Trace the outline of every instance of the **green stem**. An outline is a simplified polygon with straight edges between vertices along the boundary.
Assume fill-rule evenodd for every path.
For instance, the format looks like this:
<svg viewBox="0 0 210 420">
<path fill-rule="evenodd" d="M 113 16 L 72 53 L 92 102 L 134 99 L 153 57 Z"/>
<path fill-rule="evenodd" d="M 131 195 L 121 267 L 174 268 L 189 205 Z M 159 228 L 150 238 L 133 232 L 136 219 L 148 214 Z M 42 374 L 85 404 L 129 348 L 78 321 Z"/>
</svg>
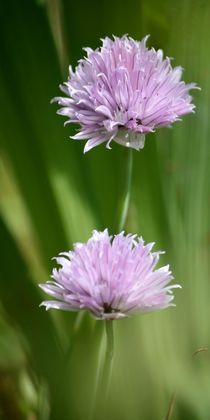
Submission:
<svg viewBox="0 0 210 420">
<path fill-rule="evenodd" d="M 111 320 L 105 320 L 106 341 L 106 349 L 104 366 L 103 370 L 102 383 L 102 389 L 104 397 L 105 397 L 104 400 L 106 400 L 108 393 L 111 376 L 112 371 L 112 367 L 114 351 L 114 342 L 113 325 L 113 321 Z"/>
<path fill-rule="evenodd" d="M 85 313 L 84 311 L 81 311 L 77 313 L 73 327 L 70 344 L 67 350 L 66 354 L 64 358 L 64 362 L 66 366 L 68 366 L 70 362 L 72 354 L 74 344 L 79 331 L 80 331 L 81 325 L 84 319 Z"/>
<path fill-rule="evenodd" d="M 168 410 L 166 415 L 165 420 L 171 420 L 173 415 L 174 409 L 175 404 L 176 400 L 177 393 L 176 390 L 175 390 L 172 395 L 170 400 Z M 193 352 L 192 357 L 198 356 L 196 355 L 199 354 L 199 353 L 208 351 L 208 348 L 206 347 L 201 347 L 197 349 L 197 350 Z"/>
<path fill-rule="evenodd" d="M 176 391 L 174 391 L 171 397 L 171 398 L 168 409 L 165 419 L 166 420 L 171 420 L 172 418 L 173 413 L 176 399 Z"/>
<path fill-rule="evenodd" d="M 119 232 L 120 232 L 124 229 L 127 217 L 130 200 L 131 186 L 132 171 L 133 163 L 133 155 L 132 150 L 130 147 L 127 151 L 127 161 L 125 177 L 126 177 L 125 191 L 123 203 L 122 211 L 119 224 Z"/>
<path fill-rule="evenodd" d="M 106 335 L 107 339 L 107 343 L 105 359 L 105 366 L 109 367 L 108 368 L 107 370 L 110 370 L 110 366 L 111 368 L 114 352 L 114 342 L 113 325 L 113 321 L 111 320 L 105 320 Z"/>
<path fill-rule="evenodd" d="M 103 369 L 100 376 L 100 380 L 97 380 L 97 392 L 93 400 L 94 401 L 92 407 L 90 414 L 90 420 L 97 420 L 101 417 L 99 416 L 106 411 L 107 399 L 108 395 L 111 376 L 114 351 L 114 343 L 113 324 L 113 320 L 105 320 L 104 322 L 106 337 L 106 349 L 105 358 L 104 362 Z"/>
<path fill-rule="evenodd" d="M 106 344 L 106 349 L 105 358 L 102 375 L 101 382 L 101 387 L 98 388 L 99 393 L 96 403 L 97 406 L 101 400 L 101 396 L 103 395 L 103 400 L 102 404 L 104 409 L 106 404 L 109 388 L 111 378 L 114 350 L 114 343 L 113 324 L 113 320 L 105 320 Z M 119 224 L 118 227 L 120 233 L 123 230 L 125 225 L 128 213 L 129 205 L 130 201 L 131 185 L 132 172 L 133 162 L 133 158 L 132 149 L 130 148 L 126 151 L 127 155 L 127 161 L 125 173 L 125 189 L 122 208 Z M 99 411 L 96 406 L 95 412 L 91 418 L 95 418 L 94 414 L 95 414 Z M 101 405 L 100 410 L 101 412 Z"/>
</svg>

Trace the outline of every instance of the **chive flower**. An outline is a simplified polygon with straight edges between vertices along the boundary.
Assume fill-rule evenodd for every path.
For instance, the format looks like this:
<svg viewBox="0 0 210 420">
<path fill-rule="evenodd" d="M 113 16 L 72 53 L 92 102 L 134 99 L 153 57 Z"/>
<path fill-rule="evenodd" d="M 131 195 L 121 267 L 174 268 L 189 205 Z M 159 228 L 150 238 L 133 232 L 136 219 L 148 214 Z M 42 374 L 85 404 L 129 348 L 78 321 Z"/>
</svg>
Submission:
<svg viewBox="0 0 210 420">
<path fill-rule="evenodd" d="M 131 234 L 126 235 L 122 232 L 114 236 L 110 236 L 106 228 L 103 232 L 93 231 L 92 237 L 85 243 L 75 243 L 73 251 L 62 253 L 55 259 L 61 268 L 54 268 L 52 274 L 52 280 L 39 285 L 44 291 L 54 299 L 40 303 L 48 309 L 52 308 L 70 311 L 88 310 L 97 320 L 119 319 L 137 313 L 144 313 L 166 308 L 170 306 L 176 306 L 172 303 L 174 296 L 172 292 L 173 288 L 180 287 L 179 285 L 169 285 L 173 277 L 168 265 L 156 269 L 161 252 L 151 252 L 154 243 L 145 244 L 143 239 Z"/>
<path fill-rule="evenodd" d="M 102 39 L 102 46 L 98 49 L 84 48 L 87 56 L 79 61 L 74 72 L 70 65 L 68 81 L 59 87 L 66 96 L 53 98 L 52 102 L 57 102 L 61 107 L 57 113 L 67 117 L 65 124 L 72 123 L 78 123 L 80 127 L 76 135 L 70 138 L 77 140 L 88 140 L 83 151 L 85 152 L 102 143 L 106 142 L 106 147 L 110 149 L 110 143 L 114 141 L 124 146 L 138 150 L 144 147 L 146 133 L 154 132 L 159 127 L 169 126 L 185 114 L 191 113 L 195 107 L 192 103 L 192 98 L 189 94 L 190 89 L 196 88 L 195 83 L 186 84 L 181 79 L 183 70 L 180 66 L 172 68 L 170 58 L 163 58 L 163 51 L 146 48 L 147 35 L 142 41 L 136 41 L 130 37 L 124 36 Z"/>
</svg>

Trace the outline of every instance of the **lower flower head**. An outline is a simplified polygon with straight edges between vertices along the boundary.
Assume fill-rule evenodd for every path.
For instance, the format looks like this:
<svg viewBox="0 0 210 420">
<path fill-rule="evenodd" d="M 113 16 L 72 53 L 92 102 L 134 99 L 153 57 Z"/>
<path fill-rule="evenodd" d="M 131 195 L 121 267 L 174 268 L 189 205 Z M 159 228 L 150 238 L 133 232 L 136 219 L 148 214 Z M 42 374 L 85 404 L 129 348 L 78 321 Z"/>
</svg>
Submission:
<svg viewBox="0 0 210 420">
<path fill-rule="evenodd" d="M 195 106 L 191 103 L 192 98 L 189 94 L 190 89 L 197 87 L 194 83 L 186 84 L 181 80 L 183 69 L 179 67 L 172 68 L 169 57 L 163 58 L 163 50 L 148 49 L 146 43 L 148 36 L 141 41 L 136 41 L 130 37 L 124 36 L 120 38 L 116 37 L 112 39 L 106 37 L 102 42 L 102 47 L 96 50 L 85 48 L 88 57 L 80 60 L 74 72 L 70 66 L 68 81 L 59 87 L 67 97 L 57 97 L 52 100 L 62 106 L 58 113 L 67 117 L 66 123 L 76 123 L 80 125 L 78 133 L 71 138 L 78 140 L 88 140 L 85 146 L 84 153 L 106 141 L 108 149 L 112 140 L 125 146 L 139 150 L 144 147 L 145 134 L 152 132 L 163 126 L 169 126 L 183 115 L 192 112 Z"/>
<path fill-rule="evenodd" d="M 143 239 L 131 234 L 126 235 L 122 232 L 112 237 L 107 229 L 102 232 L 94 231 L 87 243 L 75 243 L 73 251 L 61 253 L 56 259 L 61 268 L 54 268 L 52 274 L 53 280 L 39 286 L 54 299 L 50 301 L 45 301 L 40 304 L 48 309 L 52 308 L 70 311 L 88 310 L 96 319 L 116 319 L 128 316 L 131 314 L 148 312 L 165 308 L 169 306 L 176 306 L 172 303 L 173 297 L 172 289 L 180 285 L 169 285 L 173 277 L 168 265 L 155 270 L 161 252 L 152 252 L 153 243 L 145 244 Z"/>
</svg>

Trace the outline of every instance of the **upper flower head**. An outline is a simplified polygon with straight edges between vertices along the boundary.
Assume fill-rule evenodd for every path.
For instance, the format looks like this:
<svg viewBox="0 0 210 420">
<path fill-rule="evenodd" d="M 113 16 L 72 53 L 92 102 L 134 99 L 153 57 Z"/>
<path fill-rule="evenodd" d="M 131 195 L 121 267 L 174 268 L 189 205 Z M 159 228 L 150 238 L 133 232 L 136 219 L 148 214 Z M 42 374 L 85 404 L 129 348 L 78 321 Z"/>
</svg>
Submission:
<svg viewBox="0 0 210 420">
<path fill-rule="evenodd" d="M 81 127 L 78 133 L 72 139 L 87 139 L 84 152 L 88 151 L 101 143 L 106 142 L 108 149 L 112 140 L 125 146 L 140 150 L 144 145 L 145 134 L 163 126 L 169 126 L 183 115 L 193 111 L 194 106 L 191 102 L 192 98 L 189 94 L 189 90 L 196 87 L 195 83 L 186 84 L 181 80 L 182 72 L 182 67 L 172 68 L 169 57 L 163 59 L 163 50 L 147 49 L 146 44 L 148 36 L 139 42 L 127 36 L 121 38 L 115 37 L 113 39 L 105 38 L 100 49 L 94 50 L 85 47 L 87 57 L 81 59 L 74 72 L 70 66 L 68 81 L 59 87 L 68 97 L 57 97 L 52 100 L 62 106 L 58 113 L 68 117 L 66 123 L 78 123 Z"/>
<path fill-rule="evenodd" d="M 117 319 L 138 312 L 148 312 L 165 308 L 169 306 L 175 306 L 171 303 L 173 299 L 172 288 L 181 286 L 175 285 L 168 285 L 172 278 L 168 265 L 155 270 L 161 252 L 150 252 L 154 244 L 145 245 L 143 239 L 130 234 L 126 235 L 122 232 L 113 237 L 109 236 L 107 228 L 104 232 L 94 231 L 92 236 L 86 244 L 76 243 L 72 252 L 61 253 L 56 259 L 61 268 L 53 270 L 52 276 L 53 280 L 39 286 L 48 294 L 53 296 L 56 300 L 42 302 L 46 309 L 53 308 L 74 311 L 85 309 L 91 312 L 96 319 Z"/>
</svg>

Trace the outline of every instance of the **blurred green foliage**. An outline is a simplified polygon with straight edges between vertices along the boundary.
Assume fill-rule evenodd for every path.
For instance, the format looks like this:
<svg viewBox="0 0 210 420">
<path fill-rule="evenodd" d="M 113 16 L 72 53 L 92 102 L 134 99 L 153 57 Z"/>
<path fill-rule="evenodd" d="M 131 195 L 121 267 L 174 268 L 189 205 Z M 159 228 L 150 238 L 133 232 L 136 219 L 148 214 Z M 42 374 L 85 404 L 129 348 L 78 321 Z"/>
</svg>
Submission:
<svg viewBox="0 0 210 420">
<path fill-rule="evenodd" d="M 125 149 L 115 144 L 110 152 L 103 145 L 83 156 L 83 144 L 67 140 L 74 129 L 70 127 L 63 129 L 62 118 L 55 115 L 56 108 L 49 104 L 51 98 L 59 93 L 58 86 L 67 76 L 69 62 L 74 66 L 81 56 L 83 46 L 98 47 L 100 37 L 127 33 L 138 40 L 150 32 L 150 44 L 157 48 L 163 48 L 166 55 L 175 57 L 174 63 L 185 67 L 184 79 L 188 82 L 196 81 L 203 91 L 194 93 L 197 110 L 171 129 L 162 129 L 156 134 L 148 135 L 145 149 L 135 155 L 131 206 L 127 223 L 127 230 L 142 234 L 146 241 L 157 241 L 157 247 L 168 250 L 164 261 L 170 262 L 177 282 L 184 288 L 176 293 L 177 308 L 142 317 L 138 316 L 115 323 L 116 348 L 111 390 L 106 412 L 101 414 L 101 419 L 144 420 L 165 418 L 173 390 L 178 390 L 172 419 L 177 420 L 210 420 L 210 368 L 208 352 L 191 355 L 197 348 L 210 345 L 210 319 L 209 315 L 210 273 L 209 165 L 210 153 L 210 65 L 209 50 L 210 28 L 210 3 L 206 0 L 143 0 L 119 1 L 23 0 L 17 1 L 7 0 L 0 5 L 0 45 L 1 55 L 0 78 L 1 104 L 0 147 L 0 219 L 1 261 L 0 267 L 1 289 L 0 334 L 0 419 L 5 420 L 28 419 L 76 420 L 88 419 L 92 404 L 103 325 L 86 315 L 78 321 L 77 315 L 44 311 L 38 307 L 43 297 L 36 284 L 48 279 L 52 267 L 51 258 L 61 251 L 71 249 L 72 242 L 86 240 L 93 229 L 109 228 L 111 232 L 115 232 L 124 179 Z"/>
</svg>

